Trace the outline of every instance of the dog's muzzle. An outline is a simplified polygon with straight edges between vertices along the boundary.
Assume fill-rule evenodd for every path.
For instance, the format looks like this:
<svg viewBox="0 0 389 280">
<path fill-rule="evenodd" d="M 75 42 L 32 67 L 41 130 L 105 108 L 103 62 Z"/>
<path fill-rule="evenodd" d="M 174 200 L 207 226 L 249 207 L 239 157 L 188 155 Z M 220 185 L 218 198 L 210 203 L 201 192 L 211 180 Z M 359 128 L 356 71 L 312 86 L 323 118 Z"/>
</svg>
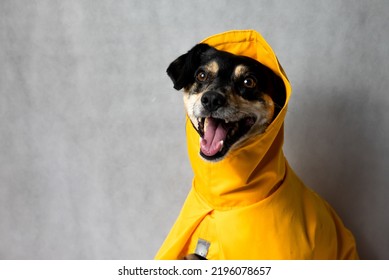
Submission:
<svg viewBox="0 0 389 280">
<path fill-rule="evenodd" d="M 204 111 L 204 117 L 198 118 L 198 122 L 199 126 L 196 128 L 201 137 L 200 144 L 200 153 L 202 157 L 208 160 L 219 160 L 227 153 L 231 146 L 239 140 L 243 135 L 247 133 L 254 124 L 257 119 L 253 116 L 248 116 L 236 121 L 236 120 L 233 121 L 226 118 L 220 118 L 220 112 L 227 104 L 227 98 L 222 94 L 215 91 L 210 91 L 203 94 L 201 101 Z"/>
</svg>

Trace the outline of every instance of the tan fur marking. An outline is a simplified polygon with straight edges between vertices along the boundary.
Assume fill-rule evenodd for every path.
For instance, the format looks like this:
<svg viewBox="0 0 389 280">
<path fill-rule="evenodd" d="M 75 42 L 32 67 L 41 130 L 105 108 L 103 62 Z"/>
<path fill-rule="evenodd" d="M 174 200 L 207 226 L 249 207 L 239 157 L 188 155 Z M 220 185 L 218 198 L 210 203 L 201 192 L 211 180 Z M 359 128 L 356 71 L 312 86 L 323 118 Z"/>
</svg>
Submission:
<svg viewBox="0 0 389 280">
<path fill-rule="evenodd" d="M 239 65 L 235 67 L 234 74 L 235 77 L 239 77 L 241 76 L 248 71 L 246 66 L 242 65 Z"/>
<path fill-rule="evenodd" d="M 208 63 L 205 67 L 207 70 L 208 71 L 216 75 L 219 70 L 219 66 L 217 62 L 216 61 L 212 61 Z"/>
<path fill-rule="evenodd" d="M 265 102 L 267 110 L 268 110 L 268 116 L 269 122 L 270 124 L 270 120 L 273 118 L 275 110 L 275 105 L 272 99 L 269 95 L 265 94 L 263 94 L 263 98 Z"/>
</svg>

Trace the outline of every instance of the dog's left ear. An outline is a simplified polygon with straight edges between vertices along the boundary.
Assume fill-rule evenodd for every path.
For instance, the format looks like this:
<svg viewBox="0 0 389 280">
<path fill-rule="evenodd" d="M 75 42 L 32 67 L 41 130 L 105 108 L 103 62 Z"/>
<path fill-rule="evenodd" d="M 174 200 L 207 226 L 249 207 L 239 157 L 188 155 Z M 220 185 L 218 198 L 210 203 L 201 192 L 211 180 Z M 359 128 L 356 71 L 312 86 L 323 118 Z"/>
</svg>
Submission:
<svg viewBox="0 0 389 280">
<path fill-rule="evenodd" d="M 194 73 L 200 65 L 201 61 L 201 55 L 207 51 L 213 48 L 206 44 L 198 44 L 195 46 L 185 54 L 182 55 L 172 62 L 167 69 L 167 73 L 173 82 L 175 90 L 180 90 L 185 87 L 194 82 Z"/>
</svg>

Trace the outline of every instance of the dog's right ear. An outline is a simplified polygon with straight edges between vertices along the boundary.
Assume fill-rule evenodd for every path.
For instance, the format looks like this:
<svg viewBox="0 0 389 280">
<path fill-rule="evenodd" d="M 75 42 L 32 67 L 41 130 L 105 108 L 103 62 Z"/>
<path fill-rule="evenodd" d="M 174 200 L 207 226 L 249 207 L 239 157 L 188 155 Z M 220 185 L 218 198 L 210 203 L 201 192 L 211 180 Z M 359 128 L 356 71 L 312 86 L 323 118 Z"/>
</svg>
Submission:
<svg viewBox="0 0 389 280">
<path fill-rule="evenodd" d="M 176 90 L 180 90 L 194 82 L 194 73 L 200 65 L 201 61 L 201 55 L 208 50 L 213 48 L 206 44 L 198 44 L 195 46 L 185 54 L 182 55 L 172 62 L 167 69 L 167 73 L 173 82 L 174 87 Z"/>
</svg>

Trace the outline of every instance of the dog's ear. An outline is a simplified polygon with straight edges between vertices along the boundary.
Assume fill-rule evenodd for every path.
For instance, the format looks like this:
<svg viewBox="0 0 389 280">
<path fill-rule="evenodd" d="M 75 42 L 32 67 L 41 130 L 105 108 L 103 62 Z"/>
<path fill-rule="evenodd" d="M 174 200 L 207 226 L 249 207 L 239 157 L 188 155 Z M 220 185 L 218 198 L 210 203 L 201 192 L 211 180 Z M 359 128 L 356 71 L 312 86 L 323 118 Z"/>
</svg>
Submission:
<svg viewBox="0 0 389 280">
<path fill-rule="evenodd" d="M 198 44 L 195 46 L 185 54 L 182 55 L 172 62 L 167 69 L 167 73 L 173 82 L 174 87 L 176 90 L 180 90 L 185 87 L 194 82 L 194 73 L 200 65 L 201 61 L 201 55 L 208 50 L 213 48 L 206 44 Z"/>
</svg>

